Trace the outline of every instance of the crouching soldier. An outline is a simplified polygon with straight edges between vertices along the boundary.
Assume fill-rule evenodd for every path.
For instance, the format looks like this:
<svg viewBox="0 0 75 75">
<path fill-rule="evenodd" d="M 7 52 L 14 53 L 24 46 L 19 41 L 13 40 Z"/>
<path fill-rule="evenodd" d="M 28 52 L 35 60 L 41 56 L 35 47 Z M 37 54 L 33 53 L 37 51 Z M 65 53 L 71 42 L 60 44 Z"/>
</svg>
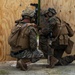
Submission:
<svg viewBox="0 0 75 75">
<path fill-rule="evenodd" d="M 27 70 L 27 63 L 29 62 L 33 62 L 33 63 L 37 61 L 42 57 L 43 57 L 43 53 L 39 50 L 37 50 L 37 32 L 35 27 L 37 26 L 34 24 L 32 19 L 34 15 L 34 12 L 31 10 L 27 10 L 29 9 L 25 10 L 24 10 L 22 14 L 23 19 L 19 21 L 19 23 L 12 29 L 11 34 L 9 37 L 8 42 L 11 47 L 11 51 L 10 55 L 13 57 L 17 58 L 18 59 L 17 63 L 17 67 L 23 70 Z"/>
<path fill-rule="evenodd" d="M 69 24 L 65 22 L 60 20 L 59 18 L 54 15 L 56 15 L 56 11 L 54 9 L 50 8 L 49 8 L 47 12 L 42 15 L 43 19 L 45 23 L 42 22 L 42 19 L 40 23 L 41 23 L 41 25 L 47 26 L 43 28 L 42 28 L 39 33 L 40 33 L 40 47 L 43 51 L 46 57 L 47 55 L 49 63 L 48 67 L 54 67 L 56 65 L 67 65 L 74 61 L 75 59 L 75 55 L 65 56 L 67 57 L 62 57 L 63 53 L 66 52 L 67 54 L 71 54 L 72 49 L 73 45 L 73 41 L 70 40 L 70 36 L 71 38 L 74 34 L 74 33 Z M 45 17 L 43 17 L 44 14 Z"/>
<path fill-rule="evenodd" d="M 74 32 L 69 24 L 64 21 L 60 20 L 59 18 L 54 15 L 55 16 L 50 17 L 48 21 L 50 26 L 51 28 L 52 26 L 52 34 L 50 31 L 50 36 L 48 37 L 50 37 L 48 42 L 49 42 L 50 47 L 53 49 L 54 49 L 54 57 L 58 59 L 58 63 L 57 61 L 56 65 L 60 65 L 58 64 L 63 65 L 67 65 L 71 63 L 75 60 L 75 55 L 71 55 L 63 57 L 62 57 L 64 52 L 68 53 L 66 54 L 71 54 L 74 42 L 69 38 L 72 37 L 74 34 Z M 48 11 L 51 11 L 51 9 L 48 9 Z"/>
<path fill-rule="evenodd" d="M 57 13 L 52 9 L 50 13 L 48 10 L 41 10 L 40 23 L 39 37 L 39 49 L 42 50 L 43 54 L 44 53 L 45 58 L 49 59 L 48 60 L 49 65 L 46 67 L 54 67 L 54 66 L 58 61 L 59 60 L 55 57 L 54 56 L 54 49 L 50 47 L 49 43 L 49 39 L 52 38 L 52 32 L 53 26 L 50 26 L 49 20 L 51 16 L 52 17 Z M 50 35 L 51 35 L 51 36 L 50 37 Z"/>
</svg>

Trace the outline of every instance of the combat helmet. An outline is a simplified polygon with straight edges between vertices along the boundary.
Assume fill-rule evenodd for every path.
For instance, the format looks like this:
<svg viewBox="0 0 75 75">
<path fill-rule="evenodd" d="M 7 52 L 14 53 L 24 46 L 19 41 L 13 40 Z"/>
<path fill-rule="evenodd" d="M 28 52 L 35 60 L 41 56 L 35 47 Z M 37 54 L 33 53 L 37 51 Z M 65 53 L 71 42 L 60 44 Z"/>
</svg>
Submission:
<svg viewBox="0 0 75 75">
<path fill-rule="evenodd" d="M 34 11 L 30 9 L 25 9 L 24 11 L 23 9 L 21 16 L 22 14 L 22 17 L 28 18 L 29 17 L 33 17 L 34 15 Z"/>
<path fill-rule="evenodd" d="M 51 15 L 53 16 L 57 14 L 57 13 L 55 9 L 53 8 L 48 8 L 48 12 L 53 14 Z"/>
<path fill-rule="evenodd" d="M 53 8 L 47 8 L 49 9 L 41 10 L 41 15 L 47 16 L 51 17 L 57 14 L 56 10 Z"/>
<path fill-rule="evenodd" d="M 48 10 L 41 10 L 40 13 L 42 15 L 49 13 L 48 12 Z"/>
</svg>

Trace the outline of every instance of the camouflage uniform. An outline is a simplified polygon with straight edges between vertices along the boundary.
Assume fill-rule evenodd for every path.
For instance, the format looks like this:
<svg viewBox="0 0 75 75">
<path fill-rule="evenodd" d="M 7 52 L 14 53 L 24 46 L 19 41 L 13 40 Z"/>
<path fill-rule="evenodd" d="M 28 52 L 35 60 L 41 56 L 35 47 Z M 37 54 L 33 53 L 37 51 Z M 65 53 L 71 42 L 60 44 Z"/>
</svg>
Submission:
<svg viewBox="0 0 75 75">
<path fill-rule="evenodd" d="M 19 50 L 16 52 L 17 49 L 19 48 L 20 49 L 19 47 L 17 48 L 16 49 L 15 48 L 12 48 L 11 55 L 12 57 L 18 58 L 18 63 L 19 63 L 20 67 L 22 70 L 26 70 L 27 69 L 27 65 L 25 63 L 27 63 L 27 62 L 35 62 L 38 60 L 43 56 L 43 53 L 40 50 L 37 50 L 37 32 L 35 26 L 35 25 L 33 27 L 31 22 L 32 22 L 31 18 L 33 17 L 33 12 L 31 10 L 25 10 L 25 11 L 23 11 L 22 15 L 23 19 L 22 20 L 19 20 L 18 24 L 16 26 L 18 26 L 20 24 L 24 25 L 24 24 L 28 24 L 28 22 L 32 25 L 30 26 L 26 29 L 27 31 L 24 32 L 27 33 L 25 34 L 25 37 L 29 37 L 27 39 L 28 40 L 28 43 L 27 43 L 29 48 L 26 49 L 23 49 L 23 50 Z M 30 18 L 30 22 L 28 21 L 28 18 Z M 27 34 L 27 36 L 26 35 Z M 25 26 L 26 27 L 26 26 Z M 15 50 L 14 49 L 15 49 Z"/>
<path fill-rule="evenodd" d="M 58 65 L 60 62 L 60 65 L 67 65 L 73 61 L 74 61 L 75 57 L 72 55 L 64 57 L 62 57 L 63 53 L 66 52 L 67 54 L 71 54 L 67 52 L 66 51 L 66 50 L 68 46 L 69 37 L 68 36 L 69 33 L 68 33 L 64 27 L 65 30 L 59 31 L 60 33 L 61 31 L 61 35 L 59 36 L 58 37 L 55 41 L 54 40 L 51 47 L 54 48 L 54 57 L 55 57 L 60 60 L 59 61 Z M 55 38 L 58 31 L 56 30 L 56 26 L 53 32 L 53 38 Z M 57 25 L 62 24 L 60 22 L 58 23 L 59 20 L 54 21 L 56 25 L 57 22 Z M 54 20 L 57 18 L 55 17 L 53 18 L 51 19 Z M 61 38 L 63 38 L 64 37 L 63 41 Z M 65 23 L 64 23 L 65 25 L 67 24 Z M 64 44 L 63 42 L 64 40 Z M 50 24 L 51 24 L 51 23 L 50 22 Z M 62 34 L 62 32 L 63 32 L 63 33 Z M 71 50 L 72 50 L 72 49 L 71 48 Z"/>
<path fill-rule="evenodd" d="M 32 58 L 33 55 L 33 52 L 34 54 L 36 53 L 37 55 L 36 56 L 39 57 L 39 54 L 37 54 L 36 52 L 37 52 L 37 37 L 36 37 L 36 32 L 34 31 L 34 28 L 31 29 L 29 33 L 29 36 L 28 37 L 29 37 L 30 48 L 29 49 L 25 49 L 25 50 L 20 50 L 16 52 L 16 51 L 13 51 L 13 50 L 11 51 L 11 56 L 21 59 L 20 58 Z M 14 48 L 13 48 L 14 49 Z M 16 50 L 16 49 L 15 50 Z M 35 52 L 35 53 L 34 53 Z"/>
<path fill-rule="evenodd" d="M 68 46 L 68 36 L 69 32 L 65 29 L 67 28 L 63 28 L 62 32 L 62 36 L 63 35 L 65 39 L 63 40 L 65 43 L 64 42 L 61 46 L 59 43 L 60 40 L 61 42 L 61 43 L 63 42 L 59 39 L 60 37 L 58 35 L 58 31 L 56 29 L 58 28 L 56 27 L 60 28 L 57 26 L 61 25 L 61 20 L 57 17 L 55 16 L 51 16 L 49 12 L 48 12 L 43 15 L 45 16 L 40 16 L 44 18 L 43 19 L 41 18 L 40 26 L 41 24 L 42 26 L 40 27 L 45 27 L 41 29 L 39 33 L 40 35 L 40 48 L 44 53 L 45 57 L 48 58 L 48 55 L 52 55 L 56 58 L 58 59 L 58 63 L 57 63 L 53 64 L 52 68 L 53 67 L 54 67 L 55 64 L 58 65 L 67 65 L 73 61 L 74 59 L 75 61 L 75 55 L 73 55 L 67 56 L 62 58 L 63 53 L 67 51 L 66 50 Z M 50 13 L 51 12 L 53 11 L 50 11 L 54 9 L 49 9 Z M 55 41 L 51 41 L 54 39 L 55 39 Z M 54 15 L 57 13 L 55 11 L 55 14 Z M 66 25 L 66 23 L 63 24 Z M 53 61 L 51 64 L 52 65 Z M 44 19 L 44 23 L 43 21 Z M 67 41 L 67 43 L 65 42 Z M 47 18 L 49 19 L 46 19 Z M 66 38 L 67 36 L 67 39 Z"/>
</svg>

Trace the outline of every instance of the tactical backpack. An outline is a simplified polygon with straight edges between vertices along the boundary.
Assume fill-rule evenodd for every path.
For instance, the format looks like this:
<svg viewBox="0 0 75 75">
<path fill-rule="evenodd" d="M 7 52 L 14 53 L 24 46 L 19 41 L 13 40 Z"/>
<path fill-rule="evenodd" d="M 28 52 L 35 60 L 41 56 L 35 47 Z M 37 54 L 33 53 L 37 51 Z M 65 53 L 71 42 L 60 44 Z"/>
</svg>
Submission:
<svg viewBox="0 0 75 75">
<path fill-rule="evenodd" d="M 14 50 L 15 50 L 18 51 L 16 50 L 27 49 L 29 46 L 29 39 L 28 35 L 31 29 L 34 29 L 35 33 L 36 32 L 34 26 L 33 28 L 34 23 L 27 23 L 25 24 L 20 24 L 14 27 L 11 31 L 11 33 L 8 39 L 8 44 L 12 47 L 10 48 L 14 48 Z"/>
<path fill-rule="evenodd" d="M 65 22 L 66 26 L 67 29 L 69 33 L 68 36 L 71 37 L 74 35 L 74 31 L 73 30 L 69 24 Z"/>
<path fill-rule="evenodd" d="M 58 43 L 59 45 L 67 45 L 67 48 L 65 49 L 65 51 L 67 54 L 71 54 L 74 43 L 72 40 L 71 41 L 69 37 L 72 37 L 74 35 L 74 33 L 71 27 L 70 27 L 70 25 L 67 23 L 63 21 L 61 21 L 61 24 L 56 27 L 56 29 L 54 30 L 54 33 L 56 37 L 54 40 L 56 40 L 56 41 L 54 41 L 53 45 L 54 44 L 54 46 L 58 46 Z M 68 36 L 70 36 L 68 37 Z M 57 41 L 59 41 L 57 42 Z M 58 27 L 58 28 L 57 27 Z"/>
</svg>

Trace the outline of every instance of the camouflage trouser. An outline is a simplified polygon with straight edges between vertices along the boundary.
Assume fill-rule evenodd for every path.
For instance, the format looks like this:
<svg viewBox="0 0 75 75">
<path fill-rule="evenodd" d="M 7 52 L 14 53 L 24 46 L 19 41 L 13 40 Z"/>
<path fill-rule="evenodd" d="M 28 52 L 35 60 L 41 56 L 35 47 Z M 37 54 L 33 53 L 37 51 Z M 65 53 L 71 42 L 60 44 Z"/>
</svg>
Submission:
<svg viewBox="0 0 75 75">
<path fill-rule="evenodd" d="M 10 55 L 15 58 L 21 59 L 28 58 L 35 58 L 33 57 L 38 58 L 43 56 L 43 53 L 39 50 L 33 50 L 35 51 L 27 50 L 21 50 L 21 51 L 14 53 L 16 52 L 11 52 Z"/>
<path fill-rule="evenodd" d="M 74 56 L 70 55 L 71 56 L 66 56 L 58 60 L 60 61 L 55 65 L 63 65 L 61 66 L 66 65 L 67 65 L 73 62 L 74 60 Z"/>
<path fill-rule="evenodd" d="M 41 52 L 43 52 L 45 57 L 47 58 L 48 56 L 48 51 L 47 42 L 48 38 L 44 36 L 40 36 L 39 39 L 39 49 L 43 51 Z"/>
<path fill-rule="evenodd" d="M 67 65 L 73 62 L 74 60 L 74 56 L 71 55 L 69 56 L 62 57 L 63 54 L 67 46 L 60 46 L 54 50 L 54 56 L 60 61 L 55 65 Z"/>
<path fill-rule="evenodd" d="M 48 43 L 48 37 L 46 36 L 40 36 L 39 41 L 39 49 L 42 50 L 43 54 L 44 53 L 45 58 L 48 58 L 48 55 L 53 55 L 53 48 L 52 50 Z"/>
<path fill-rule="evenodd" d="M 54 49 L 54 54 L 53 54 L 55 58 L 57 58 L 60 61 L 57 63 L 58 66 L 60 64 L 60 65 L 67 65 L 70 63 L 74 60 L 74 57 L 73 56 L 67 56 L 62 58 L 62 56 L 67 47 L 66 45 L 61 46 L 57 44 L 57 41 L 56 44 L 55 44 L 56 46 L 53 46 L 53 49 Z M 47 44 L 48 43 L 47 40 L 49 39 L 47 37 L 44 37 L 44 36 L 40 36 L 40 40 L 39 40 L 39 48 L 40 48 L 40 50 L 42 50 L 43 51 L 45 57 L 48 58 L 48 55 L 51 55 L 52 51 L 51 50 L 48 50 Z M 57 45 L 56 44 L 57 44 Z"/>
</svg>

